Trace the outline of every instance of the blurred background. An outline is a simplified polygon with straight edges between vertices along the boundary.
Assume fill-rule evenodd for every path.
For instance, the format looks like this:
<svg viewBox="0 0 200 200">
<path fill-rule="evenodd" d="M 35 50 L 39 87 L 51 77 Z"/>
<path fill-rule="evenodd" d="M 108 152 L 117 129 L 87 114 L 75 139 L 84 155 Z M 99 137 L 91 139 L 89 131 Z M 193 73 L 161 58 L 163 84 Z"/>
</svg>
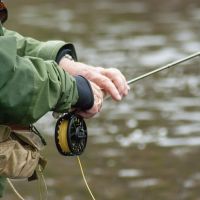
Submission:
<svg viewBox="0 0 200 200">
<path fill-rule="evenodd" d="M 97 200 L 200 200 L 200 162 L 199 158 L 200 144 L 200 57 L 135 83 L 128 97 L 118 104 L 108 99 L 104 104 L 102 112 L 95 118 L 87 121 L 89 135 L 87 147 L 81 158 L 89 184 Z M 200 0 L 122 0 L 61 0 L 54 1 L 50 0 L 6 0 L 9 11 L 9 19 L 4 26 L 10 29 L 15 30 L 26 36 L 30 36 L 43 41 L 54 39 L 58 39 L 74 43 L 80 61 L 93 65 L 107 67 L 116 67 L 124 73 L 128 80 L 175 60 L 179 59 L 200 50 Z M 50 113 L 43 117 L 36 125 L 40 131 L 45 134 L 48 145 L 44 153 L 48 160 L 48 164 L 45 175 L 49 193 L 48 200 L 86 200 L 91 199 L 83 182 L 76 158 L 62 157 L 57 151 L 53 139 L 55 122 Z M 38 199 L 37 183 L 31 183 L 15 181 L 15 185 L 26 200 Z M 17 198 L 8 186 L 4 200 L 13 200 Z"/>
</svg>

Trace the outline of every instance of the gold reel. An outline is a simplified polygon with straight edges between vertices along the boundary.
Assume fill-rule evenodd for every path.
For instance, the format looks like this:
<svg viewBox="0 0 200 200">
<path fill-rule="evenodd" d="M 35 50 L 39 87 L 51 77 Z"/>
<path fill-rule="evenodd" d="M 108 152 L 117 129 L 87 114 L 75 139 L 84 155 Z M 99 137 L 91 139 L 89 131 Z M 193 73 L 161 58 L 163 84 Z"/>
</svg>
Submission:
<svg viewBox="0 0 200 200">
<path fill-rule="evenodd" d="M 67 156 L 76 156 L 82 154 L 86 146 L 87 142 L 87 129 L 86 124 L 82 117 L 73 113 L 65 113 L 65 114 L 61 116 L 58 120 L 56 124 L 55 131 L 55 142 L 58 150 L 62 155 Z"/>
</svg>

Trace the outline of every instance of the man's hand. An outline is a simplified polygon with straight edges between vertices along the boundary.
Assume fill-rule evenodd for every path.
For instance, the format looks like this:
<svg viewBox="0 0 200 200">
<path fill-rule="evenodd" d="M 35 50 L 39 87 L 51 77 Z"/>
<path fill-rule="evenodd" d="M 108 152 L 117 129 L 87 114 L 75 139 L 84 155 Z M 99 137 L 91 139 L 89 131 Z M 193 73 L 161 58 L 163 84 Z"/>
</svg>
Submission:
<svg viewBox="0 0 200 200">
<path fill-rule="evenodd" d="M 80 75 L 82 76 L 99 86 L 101 90 L 103 90 L 106 94 L 111 95 L 111 96 L 114 100 L 119 101 L 125 96 L 128 94 L 129 86 L 128 86 L 125 78 L 119 70 L 114 68 L 110 68 L 106 69 L 101 67 L 93 67 L 79 62 L 75 62 L 64 57 L 59 61 L 59 66 L 61 67 L 70 74 L 73 75 Z"/>
</svg>

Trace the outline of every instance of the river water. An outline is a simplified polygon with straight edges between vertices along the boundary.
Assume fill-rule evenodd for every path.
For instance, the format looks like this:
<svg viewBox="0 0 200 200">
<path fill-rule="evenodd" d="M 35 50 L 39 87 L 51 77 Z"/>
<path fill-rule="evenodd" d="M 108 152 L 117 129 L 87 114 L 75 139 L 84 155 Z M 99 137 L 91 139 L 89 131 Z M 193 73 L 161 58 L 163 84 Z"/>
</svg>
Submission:
<svg viewBox="0 0 200 200">
<path fill-rule="evenodd" d="M 111 100 L 105 101 L 102 112 L 95 118 L 87 121 L 89 135 L 87 149 L 81 157 L 89 184 L 97 200 L 200 200 L 200 162 L 199 158 L 200 146 L 200 58 L 196 58 L 178 66 L 137 82 L 132 87 L 130 94 L 121 103 L 116 103 Z M 41 40 L 58 39 L 69 41 L 75 44 L 79 60 L 96 66 L 115 67 L 119 69 L 124 73 L 128 80 L 168 63 L 191 54 L 200 50 L 200 0 L 170 0 L 166 1 L 160 0 L 120 0 L 86 0 L 82 1 L 74 0 L 61 1 L 45 0 L 27 1 L 23 0 L 13 1 L 7 0 L 10 18 L 6 26 L 21 33 Z M 49 113 L 36 124 L 40 131 L 45 132 L 49 145 L 44 153 L 49 161 L 45 175 L 49 192 L 48 199 L 57 200 L 86 200 L 91 199 L 84 185 L 76 159 L 62 157 L 56 151 L 52 135 L 55 122 Z M 16 182 L 16 186 L 27 200 L 38 199 L 36 183 Z M 4 199 L 17 199 L 9 189 Z"/>
</svg>

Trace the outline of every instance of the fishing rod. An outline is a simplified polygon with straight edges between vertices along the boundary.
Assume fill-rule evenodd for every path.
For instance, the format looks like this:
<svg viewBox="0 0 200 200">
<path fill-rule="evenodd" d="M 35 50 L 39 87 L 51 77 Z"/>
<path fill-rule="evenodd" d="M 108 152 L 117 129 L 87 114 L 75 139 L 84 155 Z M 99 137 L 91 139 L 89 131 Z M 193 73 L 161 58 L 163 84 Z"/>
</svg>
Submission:
<svg viewBox="0 0 200 200">
<path fill-rule="evenodd" d="M 177 65 L 192 59 L 196 57 L 200 56 L 200 52 L 195 52 L 197 53 L 191 54 L 191 55 L 186 57 L 173 62 L 163 66 L 157 69 L 151 71 L 142 75 L 132 79 L 127 82 L 128 84 L 129 85 L 130 85 L 136 82 L 149 76 L 159 72 L 167 69 L 173 67 L 177 66 Z"/>
<path fill-rule="evenodd" d="M 70 112 L 68 113 L 64 113 L 58 120 L 56 124 L 55 131 L 55 140 L 56 146 L 58 150 L 62 155 L 67 156 L 77 156 L 83 153 L 87 143 L 87 127 L 85 122 L 83 118 L 75 113 L 74 112 Z M 180 59 L 156 69 L 144 74 L 132 79 L 127 82 L 130 85 L 140 80 L 157 73 L 159 72 L 178 65 L 194 58 L 200 56 L 200 52 L 196 52 L 196 53 L 190 55 L 181 59 Z M 104 100 L 108 98 L 109 97 L 105 97 Z"/>
</svg>

